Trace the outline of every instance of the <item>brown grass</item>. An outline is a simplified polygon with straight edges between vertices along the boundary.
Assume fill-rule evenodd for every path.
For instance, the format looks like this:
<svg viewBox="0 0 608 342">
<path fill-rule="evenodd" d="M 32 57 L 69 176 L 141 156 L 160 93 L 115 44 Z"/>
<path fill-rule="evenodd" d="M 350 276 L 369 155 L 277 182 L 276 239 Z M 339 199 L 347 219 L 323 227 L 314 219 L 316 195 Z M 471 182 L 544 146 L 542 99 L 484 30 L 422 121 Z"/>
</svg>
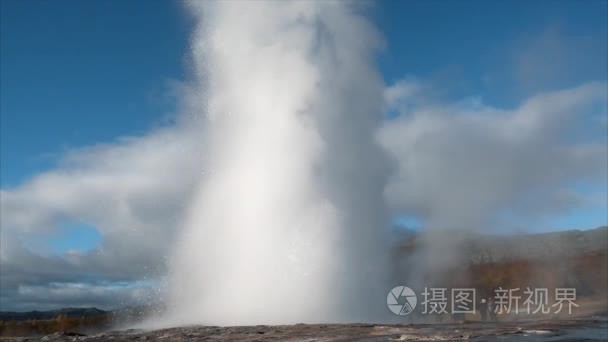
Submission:
<svg viewBox="0 0 608 342">
<path fill-rule="evenodd" d="M 7 321 L 9 322 L 0 321 L 0 336 L 7 337 L 36 336 L 40 336 L 62 331 L 76 332 L 85 334 L 102 331 L 111 327 L 111 320 L 109 314 L 102 314 L 100 315 L 84 317 L 68 317 L 64 315 L 58 315 L 55 319 L 45 320 Z"/>
</svg>

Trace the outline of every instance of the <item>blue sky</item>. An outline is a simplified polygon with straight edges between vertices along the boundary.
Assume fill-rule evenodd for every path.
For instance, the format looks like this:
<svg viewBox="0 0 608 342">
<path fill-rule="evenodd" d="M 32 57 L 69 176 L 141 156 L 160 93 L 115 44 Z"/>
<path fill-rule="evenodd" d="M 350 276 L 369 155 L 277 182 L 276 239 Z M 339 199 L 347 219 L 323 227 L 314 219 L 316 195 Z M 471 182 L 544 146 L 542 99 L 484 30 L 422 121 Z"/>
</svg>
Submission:
<svg viewBox="0 0 608 342">
<path fill-rule="evenodd" d="M 578 63 L 556 73 L 542 84 L 542 90 L 557 89 L 573 85 L 587 79 L 606 78 L 605 47 L 600 40 L 606 33 L 607 6 L 605 1 L 514 1 L 383 1 L 377 10 L 377 23 L 386 37 L 388 45 L 387 53 L 382 56 L 380 65 L 387 82 L 401 77 L 405 74 L 413 74 L 422 77 L 433 76 L 450 83 L 445 90 L 447 96 L 466 96 L 477 93 L 491 103 L 507 107 L 512 106 L 530 93 L 521 94 L 513 88 L 518 85 L 506 68 L 512 63 L 510 55 L 531 37 L 553 31 L 565 38 L 576 36 L 595 37 L 597 43 L 593 47 L 594 53 L 576 58 Z M 485 78 L 492 75 L 496 82 L 488 82 Z M 541 90 L 539 84 L 533 91 Z"/>
<path fill-rule="evenodd" d="M 41 1 L 2 1 L 1 58 L 1 79 L 2 143 L 1 184 L 3 188 L 17 185 L 39 171 L 49 168 L 60 153 L 66 149 L 111 140 L 119 136 L 142 133 L 167 119 L 172 110 L 174 101 L 171 97 L 168 80 L 185 78 L 187 74 L 185 60 L 190 29 L 187 18 L 178 4 L 167 1 L 95 1 L 87 2 L 66 0 L 57 2 Z"/>
<path fill-rule="evenodd" d="M 80 148 L 99 147 L 86 151 L 103 156 L 121 154 L 102 144 L 115 143 L 121 136 L 140 137 L 172 124 L 179 109 L 182 83 L 192 79 L 189 43 L 194 21 L 179 2 L 134 0 L 86 1 L 30 1 L 2 0 L 0 4 L 0 112 L 0 188 L 5 191 L 28 191 L 32 177 L 58 169 L 68 154 Z M 491 107 L 495 111 L 517 110 L 526 100 L 540 94 L 577 87 L 590 82 L 606 82 L 608 78 L 607 48 L 608 28 L 608 5 L 606 1 L 437 1 L 391 1 L 378 1 L 375 6 L 366 8 L 368 15 L 385 38 L 385 46 L 378 56 L 377 65 L 386 85 L 397 89 L 400 82 L 418 89 L 413 103 L 423 102 L 433 108 L 455 103 L 464 108 Z M 608 181 L 604 178 L 594 183 L 570 179 L 559 199 L 541 214 L 527 213 L 514 217 L 509 209 L 499 212 L 516 225 L 528 227 L 533 221 L 537 231 L 595 227 L 607 223 L 606 201 Z M 88 212 L 75 214 L 63 208 L 52 208 L 61 213 L 51 215 L 49 233 L 33 235 L 26 228 L 19 233 L 26 248 L 44 255 L 60 255 L 73 250 L 86 253 L 100 246 L 114 231 L 112 227 L 99 229 L 96 217 Z M 605 103 L 594 103 L 567 132 L 559 136 L 559 143 L 607 141 Z M 418 228 L 425 226 L 425 217 L 434 208 L 422 200 L 413 205 L 406 201 L 413 209 L 395 216 L 395 224 Z M 579 197 L 591 204 L 580 207 L 567 205 Z M 115 196 L 126 203 L 135 196 L 119 194 Z M 399 109 L 394 109 L 393 119 L 405 116 Z M 153 212 L 156 204 L 145 203 L 145 210 Z M 507 202 L 513 198 L 506 197 L 495 200 Z"/>
<path fill-rule="evenodd" d="M 172 90 L 172 83 L 189 78 L 188 45 L 192 22 L 179 3 L 164 1 L 78 1 L 64 0 L 58 2 L 36 1 L 2 1 L 1 60 L 1 143 L 0 184 L 3 189 L 15 187 L 39 172 L 52 168 L 65 151 L 114 139 L 121 136 L 141 134 L 170 120 L 176 108 L 176 97 Z M 448 101 L 474 95 L 498 107 L 511 108 L 527 97 L 539 92 L 570 87 L 585 81 L 606 79 L 606 45 L 598 44 L 607 30 L 605 1 L 385 1 L 371 8 L 370 16 L 385 37 L 386 45 L 377 60 L 386 83 L 391 83 L 405 76 L 427 79 L 434 85 L 434 96 Z M 564 67 L 530 85 L 511 74 L 509 68 L 518 49 L 534 43 L 534 38 L 543 36 L 566 38 L 562 46 L 548 45 L 556 50 L 569 48 L 569 43 L 583 36 L 590 43 L 577 46 L 582 51 L 561 62 Z M 598 225 L 605 216 L 603 211 L 570 212 L 556 219 L 558 227 Z M 69 234 L 71 241 L 92 241 L 91 233 L 81 236 Z M 593 127 L 584 134 L 604 134 L 603 130 Z M 416 218 L 403 216 L 398 222 L 417 222 Z"/>
<path fill-rule="evenodd" d="M 188 78 L 187 48 L 191 25 L 189 18 L 177 2 L 163 1 L 80 1 L 64 0 L 58 1 L 2 1 L 1 59 L 2 135 L 0 185 L 4 188 L 17 185 L 41 170 L 49 168 L 60 153 L 66 149 L 110 140 L 119 136 L 140 133 L 167 120 L 175 107 L 175 99 L 171 95 L 171 80 L 183 80 Z M 432 79 L 442 84 L 439 95 L 453 98 L 476 94 L 498 106 L 512 107 L 531 92 L 523 94 L 515 89 L 519 84 L 502 70 L 501 65 L 509 64 L 508 50 L 526 42 L 526 37 L 553 30 L 564 36 L 581 35 L 600 38 L 606 31 L 606 1 L 385 1 L 374 7 L 371 15 L 386 38 L 386 48 L 379 58 L 379 65 L 387 83 L 408 75 Z M 593 54 L 579 57 L 565 70 L 543 84 L 534 86 L 530 92 L 563 88 L 591 79 L 606 79 L 606 64 L 600 59 L 606 56 L 606 46 L 593 46 Z M 483 80 L 491 76 L 496 80 L 492 84 Z"/>
</svg>

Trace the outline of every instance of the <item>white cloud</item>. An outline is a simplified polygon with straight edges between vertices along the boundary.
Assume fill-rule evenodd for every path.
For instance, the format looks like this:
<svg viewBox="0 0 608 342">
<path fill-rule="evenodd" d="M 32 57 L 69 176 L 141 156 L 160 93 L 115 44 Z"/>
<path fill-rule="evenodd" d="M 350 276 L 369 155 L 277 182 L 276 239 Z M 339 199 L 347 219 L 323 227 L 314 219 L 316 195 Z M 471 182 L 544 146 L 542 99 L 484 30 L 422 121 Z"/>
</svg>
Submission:
<svg viewBox="0 0 608 342">
<path fill-rule="evenodd" d="M 71 151 L 62 160 L 58 168 L 40 174 L 15 189 L 2 189 L 0 200 L 1 222 L 0 256 L 2 308 L 29 302 L 33 291 L 53 283 L 88 282 L 91 287 L 101 281 L 120 282 L 164 275 L 167 249 L 177 232 L 184 208 L 187 204 L 197 175 L 201 170 L 199 138 L 193 123 L 156 130 L 145 136 L 119 139 L 116 143 L 95 146 Z M 34 236 L 40 237 L 52 233 L 54 227 L 65 221 L 84 222 L 97 228 L 102 238 L 102 245 L 88 253 L 68 253 L 59 256 L 37 255 L 23 247 L 23 242 Z M 109 295 L 103 298 L 115 304 L 120 296 Z M 34 290 L 27 292 L 22 291 L 26 286 Z"/>
<path fill-rule="evenodd" d="M 418 102 L 416 96 L 420 94 L 423 89 L 421 82 L 414 79 L 408 79 L 406 80 L 400 80 L 384 90 L 384 98 L 386 106 L 389 111 L 394 110 L 406 110 L 407 106 Z"/>
<path fill-rule="evenodd" d="M 564 190 L 576 182 L 589 182 L 600 185 L 606 183 L 607 149 L 604 136 L 591 141 L 578 136 L 580 128 L 594 111 L 605 111 L 607 96 L 607 83 L 588 83 L 575 88 L 540 94 L 528 99 L 515 110 L 505 110 L 483 105 L 478 101 L 473 105 L 460 102 L 456 104 L 422 104 L 402 112 L 400 117 L 386 122 L 378 136 L 397 164 L 397 170 L 385 192 L 393 211 L 421 217 L 429 228 L 481 228 L 509 226 L 507 211 L 512 219 L 529 216 L 527 229 L 534 229 L 534 216 L 539 217 L 556 211 L 570 209 L 583 204 L 582 195 L 564 197 Z"/>
</svg>

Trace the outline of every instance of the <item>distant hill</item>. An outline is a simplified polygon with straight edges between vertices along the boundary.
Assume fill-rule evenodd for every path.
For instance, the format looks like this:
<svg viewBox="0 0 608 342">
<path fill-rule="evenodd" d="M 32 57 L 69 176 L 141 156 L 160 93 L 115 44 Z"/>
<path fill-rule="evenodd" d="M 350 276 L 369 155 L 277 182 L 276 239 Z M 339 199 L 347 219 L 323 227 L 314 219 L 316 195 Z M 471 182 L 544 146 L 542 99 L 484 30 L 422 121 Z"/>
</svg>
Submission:
<svg viewBox="0 0 608 342">
<path fill-rule="evenodd" d="M 608 226 L 604 226 L 593 229 L 583 231 L 579 230 L 528 234 L 500 235 L 479 234 L 467 232 L 450 232 L 452 241 L 460 241 L 458 251 L 474 264 L 492 263 L 523 259 L 534 260 L 549 260 L 559 257 L 577 257 L 591 254 L 604 253 L 608 252 Z M 410 233 L 397 248 L 402 257 L 406 257 L 420 248 L 424 248 L 425 240 L 420 234 L 414 234 Z"/>
<path fill-rule="evenodd" d="M 102 310 L 92 307 L 94 308 L 65 308 L 56 310 L 40 311 L 18 312 L 0 311 L 0 321 L 14 321 L 37 320 L 48 320 L 57 318 L 59 316 L 63 316 L 73 318 L 97 316 L 102 315 L 107 313 L 107 311 Z"/>
<path fill-rule="evenodd" d="M 527 234 L 508 236 L 482 236 L 478 239 L 472 240 L 463 250 L 467 251 L 470 260 L 477 263 L 494 262 L 516 259 L 549 259 L 569 257 L 578 257 L 599 252 L 606 252 L 608 248 L 608 225 L 594 229 L 585 231 L 577 230 L 532 234 Z"/>
<path fill-rule="evenodd" d="M 419 234 L 408 238 L 401 243 L 395 252 L 394 257 L 397 264 L 395 274 L 400 278 L 396 280 L 406 283 L 412 280 L 422 282 L 421 286 L 430 286 L 475 288 L 485 295 L 489 295 L 499 287 L 524 289 L 529 286 L 533 288 L 576 288 L 578 295 L 594 301 L 606 303 L 608 298 L 608 225 L 594 229 L 585 231 L 575 230 L 545 233 L 510 235 L 488 235 L 452 232 L 437 236 L 451 246 L 457 246 L 457 255 L 446 253 L 435 243 L 427 237 Z M 436 253 L 438 261 L 442 257 L 446 259 L 442 270 L 416 268 L 417 263 L 427 256 L 416 252 Z M 608 306 L 604 305 L 603 313 Z M 413 268 L 415 273 L 409 272 Z"/>
</svg>

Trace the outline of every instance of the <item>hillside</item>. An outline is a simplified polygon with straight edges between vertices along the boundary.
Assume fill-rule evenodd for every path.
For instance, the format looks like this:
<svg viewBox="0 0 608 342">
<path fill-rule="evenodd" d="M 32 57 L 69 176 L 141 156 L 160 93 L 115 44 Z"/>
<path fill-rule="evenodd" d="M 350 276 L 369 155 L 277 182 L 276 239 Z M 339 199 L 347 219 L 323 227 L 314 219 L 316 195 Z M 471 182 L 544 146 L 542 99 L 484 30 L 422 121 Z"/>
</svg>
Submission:
<svg viewBox="0 0 608 342">
<path fill-rule="evenodd" d="M 95 316 L 106 314 L 106 311 L 95 308 L 63 308 L 58 310 L 38 311 L 20 312 L 0 311 L 0 321 L 6 321 L 4 322 L 13 321 L 40 320 L 45 320 L 54 319 L 60 316 L 63 316 L 71 318 L 75 318 Z"/>
<path fill-rule="evenodd" d="M 422 236 L 416 235 L 411 236 L 400 244 L 395 255 L 398 265 L 396 273 L 405 275 L 398 280 L 408 284 L 409 276 L 426 281 L 422 286 L 460 287 L 474 287 L 485 296 L 492 295 L 495 288 L 548 288 L 553 289 L 559 287 L 576 288 L 578 295 L 606 303 L 608 296 L 608 227 L 604 226 L 595 229 L 584 231 L 577 230 L 536 234 L 527 234 L 508 236 L 471 234 L 450 236 L 458 245 L 458 255 L 446 261 L 446 265 L 439 274 L 412 274 L 407 272 L 421 259 L 416 259 L 417 253 L 428 244 Z M 605 304 L 603 311 L 608 311 Z"/>
</svg>

